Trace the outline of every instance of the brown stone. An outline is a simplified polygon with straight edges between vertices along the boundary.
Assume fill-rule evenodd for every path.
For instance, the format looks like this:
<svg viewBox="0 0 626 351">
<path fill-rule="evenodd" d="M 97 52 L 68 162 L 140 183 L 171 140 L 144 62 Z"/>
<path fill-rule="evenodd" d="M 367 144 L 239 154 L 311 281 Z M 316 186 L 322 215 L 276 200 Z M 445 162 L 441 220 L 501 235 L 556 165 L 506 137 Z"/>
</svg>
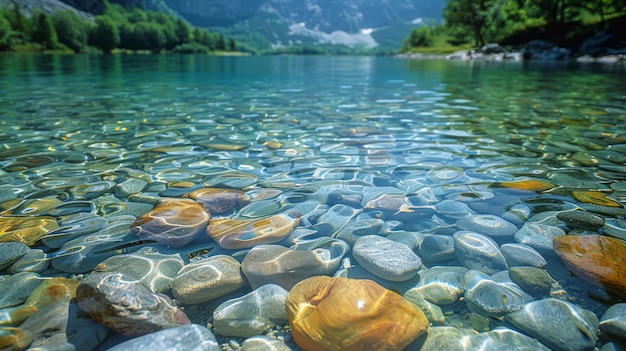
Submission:
<svg viewBox="0 0 626 351">
<path fill-rule="evenodd" d="M 191 241 L 197 234 L 205 229 L 210 217 L 210 215 L 202 205 L 191 199 L 182 199 L 173 198 L 161 200 L 154 209 L 138 218 L 132 226 L 131 229 L 136 235 L 143 239 L 154 240 L 166 246 L 175 247 L 180 247 L 185 245 Z"/>
<path fill-rule="evenodd" d="M 626 298 L 626 242 L 616 238 L 600 235 L 589 235 L 579 236 L 567 235 L 565 236 L 556 237 L 553 241 L 555 252 L 563 261 L 569 270 L 581 278 L 601 287 L 623 298 Z"/>
<path fill-rule="evenodd" d="M 396 293 L 384 288 L 373 281 L 364 279 L 332 278 L 324 276 L 317 276 L 305 280 L 295 285 L 290 291 L 286 300 L 287 315 L 294 339 L 301 348 L 308 351 L 339 350 L 345 351 L 358 350 L 401 350 L 426 332 L 429 327 L 429 322 L 421 309 Z"/>
<path fill-rule="evenodd" d="M 224 219 L 211 221 L 207 229 L 207 233 L 211 238 L 217 242 L 219 246 L 225 249 L 239 249 L 250 248 L 262 244 L 267 244 L 276 243 L 286 238 L 299 223 L 299 214 L 295 213 L 281 213 L 269 217 L 258 219 Z"/>
</svg>

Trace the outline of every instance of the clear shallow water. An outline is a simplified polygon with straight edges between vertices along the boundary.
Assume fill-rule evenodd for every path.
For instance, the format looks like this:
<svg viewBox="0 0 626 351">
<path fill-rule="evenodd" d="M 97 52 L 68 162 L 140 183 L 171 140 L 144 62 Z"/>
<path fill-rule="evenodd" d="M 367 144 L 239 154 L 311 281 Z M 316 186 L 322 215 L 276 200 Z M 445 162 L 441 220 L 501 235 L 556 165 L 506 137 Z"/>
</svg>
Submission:
<svg viewBox="0 0 626 351">
<path fill-rule="evenodd" d="M 157 196 L 148 186 L 134 196 L 123 196 L 99 182 L 120 183 L 132 177 L 146 179 L 164 196 L 182 196 L 181 182 L 246 190 L 253 198 L 265 189 L 278 189 L 282 195 L 268 202 L 275 205 L 234 215 L 253 217 L 293 208 L 302 213 L 299 229 L 319 228 L 319 219 L 334 205 L 324 197 L 333 190 L 360 196 L 357 202 L 344 201 L 360 214 L 348 219 L 348 225 L 367 217 L 384 220 L 380 235 L 406 231 L 449 236 L 457 230 L 456 220 L 471 213 L 502 216 L 519 204 L 530 217 L 545 212 L 581 208 L 607 218 L 622 219 L 626 189 L 626 76 L 621 68 L 543 64 L 422 61 L 364 57 L 76 56 L 0 56 L 0 181 L 3 215 L 56 215 L 58 219 L 71 212 L 87 211 L 102 216 L 118 213 L 117 201 L 149 203 Z M 596 313 L 599 317 L 616 301 L 598 289 L 568 275 L 558 257 L 545 254 L 549 271 L 575 303 Z M 374 279 L 401 293 L 417 283 L 417 278 L 397 284 L 374 277 L 352 260 L 355 267 L 347 272 L 349 277 Z M 448 326 L 477 328 L 464 306 L 447 307 Z M 531 178 L 550 182 L 554 187 L 537 191 L 511 189 L 497 184 Z M 206 246 L 241 258 L 243 254 L 218 249 L 202 232 L 195 241 L 177 251 L 187 253 Z M 367 203 L 386 194 L 399 194 L 405 206 Z M 455 200 L 467 205 L 470 210 L 443 210 L 432 207 L 445 200 Z M 51 259 L 59 252 L 38 242 L 31 247 L 41 247 Z M 439 263 L 423 261 L 425 267 L 460 264 L 453 259 Z M 580 197 L 584 192 L 606 195 L 599 200 Z M 499 245 L 516 241 L 511 237 L 497 240 Z M 82 210 L 79 201 L 93 205 Z M 174 251 L 157 245 L 160 252 Z M 94 185 L 76 189 L 80 183 Z M 166 192 L 154 184 L 165 185 Z M 524 220 L 514 224 L 520 229 Z"/>
</svg>

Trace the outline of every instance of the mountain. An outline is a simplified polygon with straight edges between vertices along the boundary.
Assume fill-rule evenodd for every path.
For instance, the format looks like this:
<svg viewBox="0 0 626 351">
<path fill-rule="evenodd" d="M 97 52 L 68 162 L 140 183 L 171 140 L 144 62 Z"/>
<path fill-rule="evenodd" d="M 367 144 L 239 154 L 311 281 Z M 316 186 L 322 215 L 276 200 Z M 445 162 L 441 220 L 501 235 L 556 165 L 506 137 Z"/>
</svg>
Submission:
<svg viewBox="0 0 626 351">
<path fill-rule="evenodd" d="M 218 30 L 239 40 L 258 47 L 267 46 L 275 47 L 304 44 L 335 44 L 351 46 L 398 48 L 412 27 L 418 26 L 426 21 L 440 22 L 446 0 L 164 0 L 167 6 L 195 25 Z M 250 33 L 262 34 L 255 36 Z"/>
<path fill-rule="evenodd" d="M 446 0 L 109 0 L 113 3 L 119 3 L 126 6 L 138 6 L 145 9 L 162 11 L 179 16 L 194 25 L 221 32 L 225 35 L 256 49 L 278 48 L 295 45 L 341 45 L 351 47 L 398 49 L 411 29 L 428 22 L 441 23 Z M 101 13 L 104 8 L 104 0 L 60 0 L 64 3 L 82 11 L 93 14 Z M 59 0 L 45 0 L 46 3 L 58 3 Z M 45 1 L 43 0 L 23 0 L 27 1 Z"/>
</svg>

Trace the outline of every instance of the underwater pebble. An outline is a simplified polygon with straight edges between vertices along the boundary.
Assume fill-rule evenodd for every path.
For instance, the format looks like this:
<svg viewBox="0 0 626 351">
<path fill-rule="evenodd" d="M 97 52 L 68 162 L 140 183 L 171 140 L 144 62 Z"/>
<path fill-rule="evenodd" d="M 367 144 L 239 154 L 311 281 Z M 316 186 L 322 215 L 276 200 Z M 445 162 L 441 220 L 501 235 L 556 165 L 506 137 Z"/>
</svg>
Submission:
<svg viewBox="0 0 626 351">
<path fill-rule="evenodd" d="M 405 281 L 410 279 L 417 274 L 422 265 L 421 259 L 410 249 L 405 245 L 377 235 L 369 235 L 358 238 L 353 247 L 353 255 L 356 261 L 368 271 L 384 279 L 392 281 Z"/>
<path fill-rule="evenodd" d="M 598 317 L 592 312 L 565 301 L 551 298 L 529 302 L 520 310 L 506 315 L 505 319 L 528 334 L 554 350 L 563 351 L 573 351 L 592 350 L 596 343 L 599 325 Z"/>
</svg>

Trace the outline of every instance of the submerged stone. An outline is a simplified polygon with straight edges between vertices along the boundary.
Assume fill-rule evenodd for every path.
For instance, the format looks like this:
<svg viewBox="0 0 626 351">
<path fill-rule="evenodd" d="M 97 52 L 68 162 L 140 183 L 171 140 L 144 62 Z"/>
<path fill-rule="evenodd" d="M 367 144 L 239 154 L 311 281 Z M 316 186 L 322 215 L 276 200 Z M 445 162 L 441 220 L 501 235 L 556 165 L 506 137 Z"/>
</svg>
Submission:
<svg viewBox="0 0 626 351">
<path fill-rule="evenodd" d="M 558 237 L 554 239 L 554 248 L 555 252 L 563 261 L 569 270 L 578 276 L 623 298 L 626 298 L 626 241 L 607 236 L 597 235 L 592 235 L 576 236 L 569 235 Z"/>
<path fill-rule="evenodd" d="M 292 288 L 286 300 L 287 314 L 294 339 L 303 350 L 396 350 L 402 350 L 409 344 L 427 331 L 430 322 L 419 308 L 396 293 L 386 289 L 372 281 L 343 278 L 334 278 L 319 276 L 303 280 Z"/>
<path fill-rule="evenodd" d="M 224 255 L 216 255 L 200 260 L 188 264 L 182 268 L 172 282 L 172 292 L 175 299 L 185 304 L 195 304 L 212 300 L 237 290 L 246 285 L 240 269 L 240 264 L 237 260 L 230 256 Z"/>
<path fill-rule="evenodd" d="M 260 219 L 223 219 L 211 221 L 206 231 L 209 236 L 221 247 L 225 249 L 238 249 L 249 248 L 261 244 L 270 244 L 278 242 L 287 237 L 298 224 L 300 215 L 297 213 L 283 213 Z"/>
<path fill-rule="evenodd" d="M 494 240 L 484 235 L 478 233 L 467 231 L 459 231 L 453 235 L 455 243 L 455 251 L 457 258 L 463 265 L 469 269 L 473 269 L 481 271 L 488 274 L 494 273 L 498 271 L 507 269 L 507 263 L 498 246 Z"/>
<path fill-rule="evenodd" d="M 141 216 L 137 220 L 131 227 L 131 231 L 143 239 L 154 240 L 165 246 L 172 247 L 181 247 L 192 241 L 197 234 L 205 229 L 210 217 L 210 215 L 201 204 L 189 199 L 162 199 L 153 210 Z"/>
<path fill-rule="evenodd" d="M 606 333 L 623 341 L 626 341 L 626 303 L 618 303 L 608 308 L 602 316 L 600 322 L 600 328 L 603 333 Z"/>
<path fill-rule="evenodd" d="M 594 231 L 599 229 L 603 227 L 605 223 L 604 218 L 593 214 L 586 211 L 574 210 L 576 211 L 563 211 L 558 213 L 556 217 L 560 220 L 564 222 L 571 228 L 577 228 L 586 229 Z"/>
<path fill-rule="evenodd" d="M 364 268 L 371 273 L 384 279 L 392 281 L 405 281 L 410 279 L 417 274 L 422 265 L 421 259 L 409 248 L 405 245 L 388 239 L 384 237 L 375 235 L 368 235 L 359 238 L 355 243 L 353 247 L 353 255 L 357 262 Z"/>
<path fill-rule="evenodd" d="M 125 280 L 122 273 L 93 273 L 82 280 L 76 292 L 76 298 L 80 307 L 93 319 L 122 334 L 129 336 L 137 336 L 168 328 L 176 327 L 181 325 L 190 324 L 189 319 L 173 302 L 170 298 L 165 295 L 153 293 L 141 283 Z"/>
<path fill-rule="evenodd" d="M 25 244 L 19 241 L 12 242 L 6 242 L 0 243 L 0 271 L 11 265 L 22 257 L 26 255 L 30 252 L 30 248 Z"/>
<path fill-rule="evenodd" d="M 292 288 L 295 284 L 307 278 L 318 275 L 332 275 L 337 270 L 336 266 L 329 266 L 327 263 L 331 256 L 322 251 L 323 254 L 319 255 L 314 251 L 308 251 L 292 249 L 277 245 L 259 245 L 251 249 L 244 258 L 241 265 L 242 270 L 252 288 L 255 289 L 265 284 L 276 284 L 288 290 Z"/>
<path fill-rule="evenodd" d="M 195 324 L 188 324 L 186 325 L 178 326 L 157 331 L 129 340 L 108 349 L 108 351 L 144 351 L 167 350 L 204 351 L 218 351 L 222 350 L 215 337 L 211 331 L 203 326 Z"/>
<path fill-rule="evenodd" d="M 513 236 L 517 230 L 516 226 L 508 221 L 495 215 L 481 214 L 470 215 L 457 220 L 456 224 L 461 229 L 475 232 L 486 235 L 493 238 L 499 238 Z"/>
<path fill-rule="evenodd" d="M 222 215 L 226 215 L 230 214 L 246 205 L 250 202 L 250 198 L 247 194 L 240 190 L 233 189 L 211 188 L 202 188 L 193 191 L 185 195 L 185 196 L 200 202 L 212 216 Z"/>
<path fill-rule="evenodd" d="M 96 266 L 93 271 L 96 272 L 109 272 L 122 273 L 127 280 L 140 282 L 154 292 L 165 292 L 171 288 L 172 281 L 185 264 L 179 254 L 174 254 L 168 255 L 160 253 L 152 247 L 145 247 L 135 252 L 112 256 Z"/>
<path fill-rule="evenodd" d="M 20 324 L 43 308 L 56 301 L 63 300 L 69 300 L 76 297 L 76 291 L 79 284 L 78 280 L 69 278 L 55 277 L 57 278 L 42 279 L 40 284 L 32 291 L 25 302 L 21 305 L 7 308 L 0 310 L 0 325 L 9 325 L 16 326 Z"/>
<path fill-rule="evenodd" d="M 0 242 L 9 242 L 18 241 L 30 246 L 31 246 L 47 233 L 58 228 L 58 223 L 54 217 L 41 216 L 29 217 L 10 217 L 0 216 Z"/>
<path fill-rule="evenodd" d="M 575 351 L 592 350 L 596 344 L 598 334 L 599 322 L 598 318 L 593 312 L 586 310 L 568 302 L 552 298 L 530 302 L 520 310 L 506 315 L 505 319 L 528 334 L 554 350 L 561 351 Z"/>
<path fill-rule="evenodd" d="M 287 317 L 285 309 L 285 302 L 288 292 L 284 289 L 277 285 L 271 284 L 266 284 L 241 297 L 229 300 L 219 305 L 215 310 L 213 314 L 213 325 L 217 333 L 224 336 L 237 337 L 242 337 L 246 338 L 251 336 L 260 335 L 277 325 L 284 326 L 287 322 Z"/>
</svg>

